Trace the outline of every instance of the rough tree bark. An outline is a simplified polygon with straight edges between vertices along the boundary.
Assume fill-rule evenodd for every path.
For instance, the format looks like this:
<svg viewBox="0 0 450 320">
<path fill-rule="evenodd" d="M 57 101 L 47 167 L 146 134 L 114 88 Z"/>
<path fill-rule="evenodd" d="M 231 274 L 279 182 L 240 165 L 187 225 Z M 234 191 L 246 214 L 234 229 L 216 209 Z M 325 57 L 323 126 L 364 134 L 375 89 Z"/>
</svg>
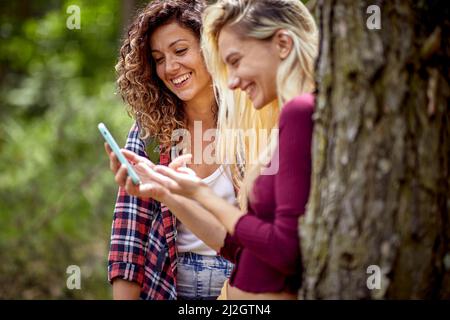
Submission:
<svg viewBox="0 0 450 320">
<path fill-rule="evenodd" d="M 298 297 L 309 299 L 450 299 L 450 162 L 449 69 L 448 58 L 450 54 L 448 10 L 444 1 L 417 1 L 413 0 L 375 1 L 317 1 L 315 8 L 321 35 L 320 53 L 316 68 L 319 93 L 316 102 L 312 186 L 307 213 L 299 222 L 304 280 Z M 378 5 L 381 9 L 381 30 L 369 30 L 365 24 L 370 15 L 365 12 L 369 5 Z M 375 264 L 381 268 L 381 288 L 370 290 L 367 286 L 367 267 Z"/>
</svg>

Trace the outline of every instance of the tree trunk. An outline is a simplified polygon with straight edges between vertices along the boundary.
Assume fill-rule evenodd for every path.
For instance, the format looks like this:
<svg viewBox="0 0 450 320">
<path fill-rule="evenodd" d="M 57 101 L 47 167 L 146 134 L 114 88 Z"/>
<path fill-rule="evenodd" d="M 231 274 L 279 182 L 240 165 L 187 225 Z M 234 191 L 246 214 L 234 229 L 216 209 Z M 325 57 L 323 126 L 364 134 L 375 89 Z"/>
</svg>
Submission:
<svg viewBox="0 0 450 320">
<path fill-rule="evenodd" d="M 300 219 L 300 234 L 303 259 L 303 285 L 299 293 L 300 298 L 315 299 L 450 299 L 450 175 L 449 54 L 450 56 L 448 10 L 443 1 L 398 0 L 394 1 L 317 1 L 316 15 L 321 34 L 320 53 L 316 68 L 318 89 L 315 118 L 312 186 L 306 215 Z M 378 5 L 381 10 L 381 29 L 369 30 L 366 23 L 371 14 L 365 12 L 370 5 Z M 381 269 L 381 285 L 375 288 L 368 286 L 372 273 L 367 270 L 373 264 Z"/>
</svg>

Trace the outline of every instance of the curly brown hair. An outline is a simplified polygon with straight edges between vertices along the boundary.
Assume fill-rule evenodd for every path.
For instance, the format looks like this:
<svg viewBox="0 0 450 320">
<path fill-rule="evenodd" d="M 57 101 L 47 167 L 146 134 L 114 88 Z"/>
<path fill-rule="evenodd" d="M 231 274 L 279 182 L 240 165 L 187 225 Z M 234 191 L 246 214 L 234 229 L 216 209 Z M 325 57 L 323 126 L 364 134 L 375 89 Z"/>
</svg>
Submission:
<svg viewBox="0 0 450 320">
<path fill-rule="evenodd" d="M 118 75 L 117 83 L 119 91 L 123 99 L 128 105 L 128 112 L 141 126 L 141 136 L 144 140 L 147 136 L 156 137 L 163 146 L 169 146 L 171 142 L 171 135 L 174 129 L 185 127 L 185 118 L 183 110 L 183 102 L 165 86 L 156 73 L 156 64 L 152 58 L 149 39 L 153 32 L 160 26 L 172 21 L 175 21 L 195 34 L 200 42 L 202 20 L 201 16 L 206 4 L 204 0 L 154 0 L 141 10 L 137 14 L 129 28 L 120 51 L 120 56 L 116 68 Z"/>
</svg>

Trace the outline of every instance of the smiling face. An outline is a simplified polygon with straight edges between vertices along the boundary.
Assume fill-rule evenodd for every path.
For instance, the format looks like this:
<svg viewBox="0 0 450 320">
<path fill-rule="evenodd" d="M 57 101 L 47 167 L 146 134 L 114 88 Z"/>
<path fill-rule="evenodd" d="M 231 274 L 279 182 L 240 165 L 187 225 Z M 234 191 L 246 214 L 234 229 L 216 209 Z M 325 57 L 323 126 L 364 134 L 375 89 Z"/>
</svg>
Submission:
<svg viewBox="0 0 450 320">
<path fill-rule="evenodd" d="M 211 91 L 211 78 L 204 63 L 200 48 L 199 40 L 193 32 L 186 28 L 182 27 L 175 21 L 158 27 L 152 34 L 150 40 L 151 53 L 156 65 L 156 73 L 170 91 L 172 91 L 181 101 L 188 102 L 194 100 L 207 91 Z"/>
<path fill-rule="evenodd" d="M 229 88 L 233 90 L 240 89 L 246 93 L 256 109 L 260 109 L 277 98 L 276 81 L 276 75 L 281 60 L 275 39 L 266 40 L 266 41 L 249 38 L 242 38 L 234 30 L 227 26 L 220 31 L 218 42 L 219 53 L 223 61 L 227 67 L 229 80 Z"/>
</svg>

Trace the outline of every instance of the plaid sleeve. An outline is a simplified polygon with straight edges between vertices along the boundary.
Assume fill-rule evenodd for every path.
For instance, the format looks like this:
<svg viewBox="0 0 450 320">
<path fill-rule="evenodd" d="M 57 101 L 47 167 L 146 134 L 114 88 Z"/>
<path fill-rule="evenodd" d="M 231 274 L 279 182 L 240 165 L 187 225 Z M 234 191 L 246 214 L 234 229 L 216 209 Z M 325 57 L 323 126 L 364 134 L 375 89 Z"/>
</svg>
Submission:
<svg viewBox="0 0 450 320">
<path fill-rule="evenodd" d="M 119 187 L 118 194 L 115 205 L 112 226 L 109 255 L 108 260 L 108 279 L 110 283 L 116 278 L 120 278 L 126 280 L 135 282 L 142 286 L 144 279 L 144 268 L 149 230 L 153 218 L 159 207 L 158 203 L 150 199 L 146 200 L 128 195 L 124 189 Z M 139 136 L 139 128 L 135 123 L 129 132 L 125 148 L 148 158 L 145 149 L 144 143 Z"/>
</svg>

